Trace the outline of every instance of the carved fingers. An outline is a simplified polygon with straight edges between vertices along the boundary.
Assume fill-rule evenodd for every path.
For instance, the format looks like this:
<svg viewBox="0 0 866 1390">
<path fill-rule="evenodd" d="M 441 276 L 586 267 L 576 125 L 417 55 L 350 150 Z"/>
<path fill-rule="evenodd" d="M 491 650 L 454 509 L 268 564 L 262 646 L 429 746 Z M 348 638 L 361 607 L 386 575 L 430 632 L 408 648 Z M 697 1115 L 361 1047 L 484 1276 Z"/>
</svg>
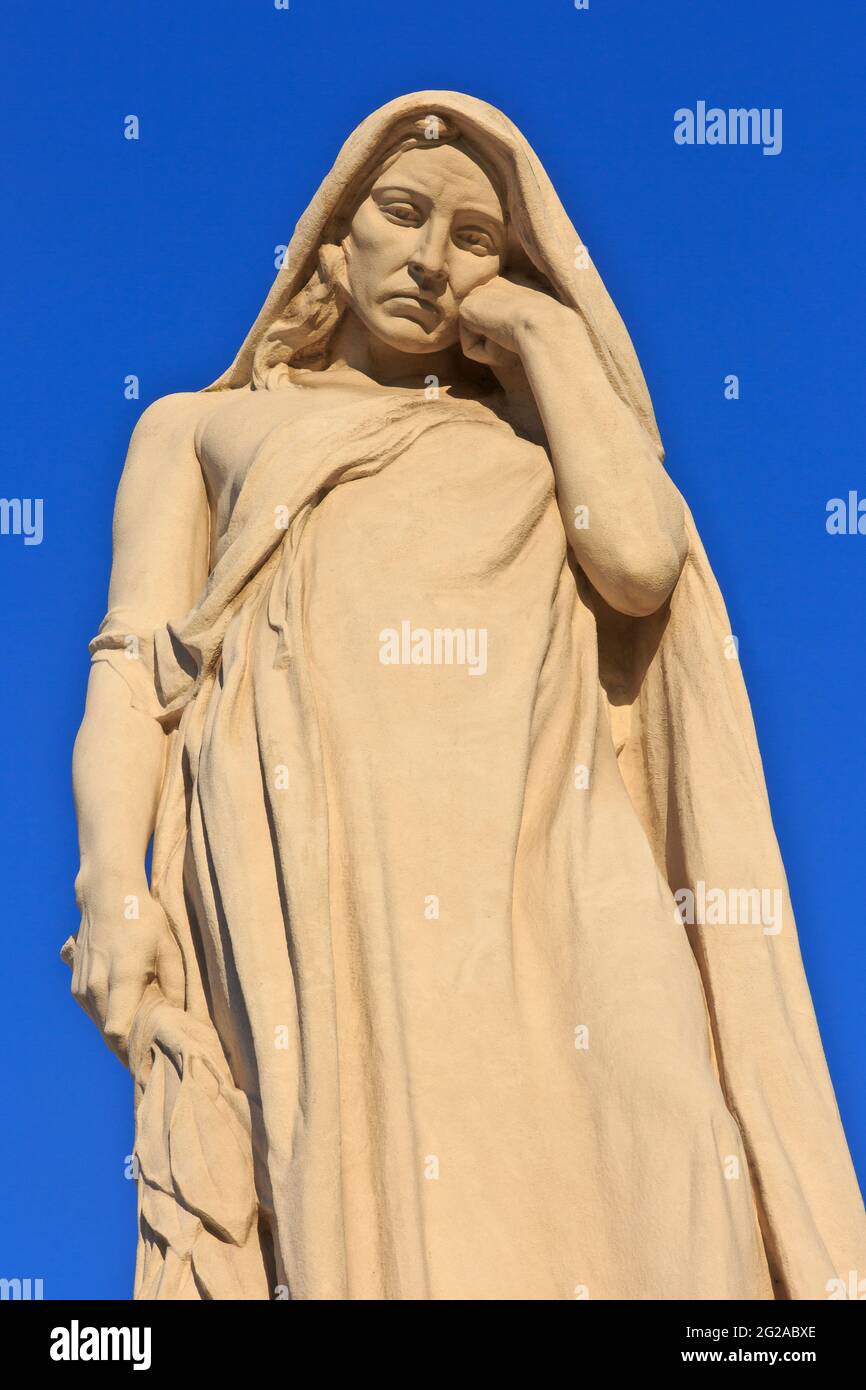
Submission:
<svg viewBox="0 0 866 1390">
<path fill-rule="evenodd" d="M 63 948 L 64 957 L 72 966 L 72 995 L 100 1030 L 107 1044 L 124 1064 L 128 1065 L 128 1040 L 135 1016 L 149 985 L 156 980 L 170 1003 L 182 1008 L 184 1003 L 184 970 L 180 951 L 159 905 L 148 894 L 140 899 L 134 895 L 124 898 L 121 911 L 115 903 L 85 909 L 76 940 L 70 939 Z"/>
</svg>

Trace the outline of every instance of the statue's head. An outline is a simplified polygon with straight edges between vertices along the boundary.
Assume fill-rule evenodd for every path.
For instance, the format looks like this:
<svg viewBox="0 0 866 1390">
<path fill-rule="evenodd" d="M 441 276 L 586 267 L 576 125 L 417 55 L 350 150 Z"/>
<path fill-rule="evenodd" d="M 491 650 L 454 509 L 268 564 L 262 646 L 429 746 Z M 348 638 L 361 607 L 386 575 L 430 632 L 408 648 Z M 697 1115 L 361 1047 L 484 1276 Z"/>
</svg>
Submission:
<svg viewBox="0 0 866 1390">
<path fill-rule="evenodd" d="M 505 177 L 462 133 L 453 119 L 431 114 L 401 123 L 347 191 L 321 241 L 318 269 L 259 345 L 252 378 L 263 385 L 275 367 L 290 362 L 297 366 L 324 366 L 328 344 L 343 312 L 354 313 L 368 332 L 396 350 L 409 353 L 431 353 L 452 347 L 459 339 L 459 304 L 471 290 L 500 274 L 516 254 Z"/>
<path fill-rule="evenodd" d="M 345 282 L 349 306 L 370 333 L 398 351 L 424 353 L 451 347 L 458 341 L 458 306 L 467 293 L 499 274 L 507 258 L 507 212 L 491 173 L 471 147 L 461 140 L 419 142 L 386 162 L 357 204 L 340 245 L 345 257 Z"/>
<path fill-rule="evenodd" d="M 502 274 L 539 288 L 579 313 L 608 380 L 648 433 L 661 458 L 663 451 L 646 383 L 623 322 L 535 151 L 510 119 L 490 104 L 461 92 L 430 90 L 399 95 L 366 117 L 349 136 L 298 223 L 266 300 L 229 368 L 206 389 L 219 390 L 250 384 L 254 389 L 292 384 L 295 367 L 322 371 L 337 361 L 346 344 L 357 344 L 353 314 L 365 332 L 386 343 L 380 362 L 395 353 L 434 354 L 457 351 L 460 302 L 471 290 Z M 480 386 L 490 369 L 466 357 L 467 371 Z"/>
</svg>

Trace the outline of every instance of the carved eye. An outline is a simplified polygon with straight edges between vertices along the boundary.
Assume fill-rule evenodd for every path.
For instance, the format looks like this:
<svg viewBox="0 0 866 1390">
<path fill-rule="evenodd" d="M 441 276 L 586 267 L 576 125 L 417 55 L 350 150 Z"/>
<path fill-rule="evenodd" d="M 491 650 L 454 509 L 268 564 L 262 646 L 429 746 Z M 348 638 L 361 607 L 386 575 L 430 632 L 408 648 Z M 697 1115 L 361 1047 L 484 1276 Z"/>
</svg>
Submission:
<svg viewBox="0 0 866 1390">
<path fill-rule="evenodd" d="M 393 203 L 385 205 L 383 209 L 393 220 L 402 225 L 419 225 L 419 216 L 418 211 L 411 203 Z"/>
<path fill-rule="evenodd" d="M 491 255 L 496 253 L 496 246 L 490 234 L 478 228 L 462 228 L 454 236 L 459 242 L 463 243 L 470 249 L 480 254 Z"/>
</svg>

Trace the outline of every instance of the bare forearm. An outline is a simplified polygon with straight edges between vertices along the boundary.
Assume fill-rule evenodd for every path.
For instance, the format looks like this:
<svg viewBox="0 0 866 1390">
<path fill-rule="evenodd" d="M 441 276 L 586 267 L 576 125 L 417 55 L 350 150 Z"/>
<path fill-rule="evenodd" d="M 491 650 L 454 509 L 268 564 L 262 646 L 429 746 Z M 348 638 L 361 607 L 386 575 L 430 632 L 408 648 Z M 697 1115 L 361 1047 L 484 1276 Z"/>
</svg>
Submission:
<svg viewBox="0 0 866 1390">
<path fill-rule="evenodd" d="M 554 313 L 539 324 L 526 326 L 521 339 L 521 359 L 543 422 L 554 465 L 558 499 L 569 543 L 594 586 L 618 610 L 640 616 L 655 611 L 670 594 L 681 572 L 688 546 L 681 499 L 638 421 L 609 384 L 579 315 L 558 305 Z"/>
<path fill-rule="evenodd" d="M 98 661 L 91 670 L 85 714 L 75 744 L 73 763 L 73 786 L 78 823 L 81 866 L 77 886 L 80 895 L 90 898 L 123 897 L 146 892 L 145 855 L 153 829 L 164 764 L 166 737 L 161 725 L 132 706 L 124 679 L 106 663 Z"/>
</svg>

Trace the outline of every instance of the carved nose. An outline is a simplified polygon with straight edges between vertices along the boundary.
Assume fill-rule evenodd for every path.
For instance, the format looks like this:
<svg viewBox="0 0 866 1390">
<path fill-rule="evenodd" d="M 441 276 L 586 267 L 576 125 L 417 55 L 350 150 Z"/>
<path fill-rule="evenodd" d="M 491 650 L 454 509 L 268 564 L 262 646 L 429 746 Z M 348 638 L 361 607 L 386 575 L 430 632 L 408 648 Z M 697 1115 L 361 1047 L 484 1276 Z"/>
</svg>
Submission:
<svg viewBox="0 0 866 1390">
<path fill-rule="evenodd" d="M 424 247 L 418 250 L 415 256 L 409 263 L 409 270 L 415 280 L 424 281 L 444 281 L 447 277 L 447 268 L 445 262 L 445 252 L 444 247 L 427 243 Z"/>
</svg>

